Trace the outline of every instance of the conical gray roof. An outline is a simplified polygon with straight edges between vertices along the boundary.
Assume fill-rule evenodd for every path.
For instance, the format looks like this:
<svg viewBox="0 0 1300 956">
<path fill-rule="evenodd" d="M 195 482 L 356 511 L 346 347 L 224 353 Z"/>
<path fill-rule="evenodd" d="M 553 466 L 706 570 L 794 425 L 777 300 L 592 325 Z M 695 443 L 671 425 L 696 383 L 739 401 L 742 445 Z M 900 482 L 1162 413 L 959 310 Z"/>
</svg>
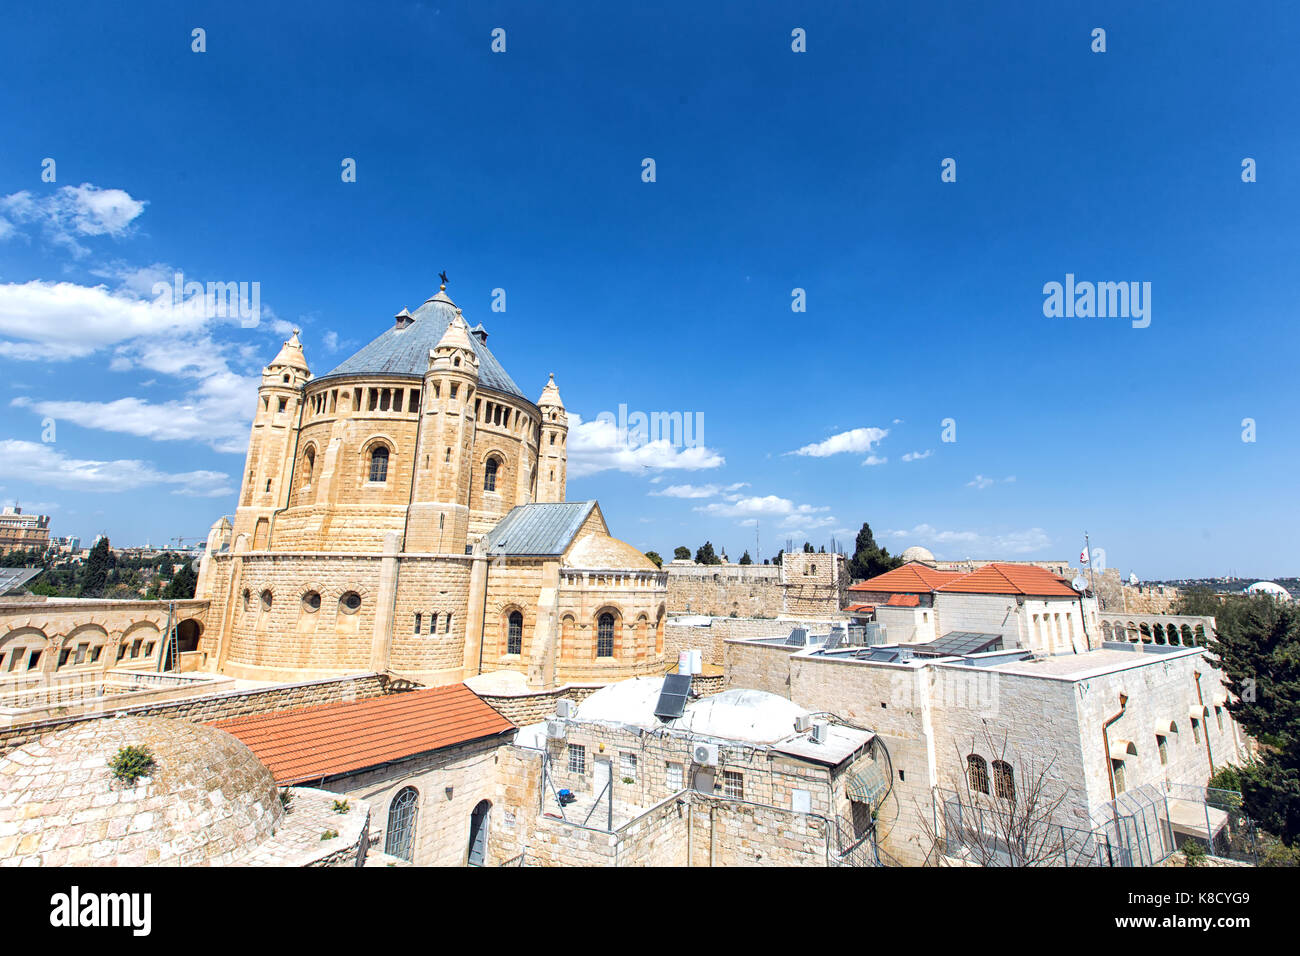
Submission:
<svg viewBox="0 0 1300 956">
<path fill-rule="evenodd" d="M 422 378 L 428 369 L 429 353 L 439 342 L 457 313 L 456 304 L 441 290 L 412 313 L 413 321 L 404 328 L 391 327 L 326 375 L 315 380 L 336 376 L 378 374 Z M 479 361 L 479 378 L 480 386 L 519 397 L 526 398 L 518 387 L 484 343 L 470 335 L 470 344 Z"/>
</svg>

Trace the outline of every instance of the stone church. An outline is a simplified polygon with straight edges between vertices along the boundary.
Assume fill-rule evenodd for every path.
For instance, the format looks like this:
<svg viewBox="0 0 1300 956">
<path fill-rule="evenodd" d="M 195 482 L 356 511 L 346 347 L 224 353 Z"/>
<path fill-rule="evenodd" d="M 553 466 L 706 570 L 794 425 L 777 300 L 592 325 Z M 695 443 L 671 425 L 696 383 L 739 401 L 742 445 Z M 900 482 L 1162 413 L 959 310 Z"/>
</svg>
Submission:
<svg viewBox="0 0 1300 956">
<path fill-rule="evenodd" d="M 239 678 L 287 680 L 381 671 L 425 684 L 444 684 L 492 671 L 516 671 L 537 692 L 572 682 L 605 683 L 665 671 L 666 575 L 634 547 L 612 537 L 596 501 L 566 502 L 567 414 L 552 375 L 535 404 L 526 397 L 487 346 L 488 331 L 470 327 L 443 287 L 413 312 L 402 309 L 383 333 L 326 375 L 312 376 L 297 330 L 262 374 L 236 515 L 212 526 L 195 597 L 211 601 L 203 641 L 207 667 Z"/>
</svg>

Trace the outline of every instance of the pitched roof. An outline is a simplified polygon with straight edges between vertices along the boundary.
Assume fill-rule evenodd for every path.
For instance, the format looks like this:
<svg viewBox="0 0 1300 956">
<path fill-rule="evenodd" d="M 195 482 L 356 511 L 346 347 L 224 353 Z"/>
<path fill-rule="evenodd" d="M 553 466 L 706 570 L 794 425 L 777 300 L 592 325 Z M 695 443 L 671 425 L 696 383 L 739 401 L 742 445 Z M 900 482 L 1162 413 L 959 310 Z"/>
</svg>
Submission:
<svg viewBox="0 0 1300 956">
<path fill-rule="evenodd" d="M 593 499 L 585 502 L 533 503 L 515 506 L 486 536 L 487 553 L 491 555 L 562 555 L 597 504 Z"/>
<path fill-rule="evenodd" d="M 886 603 L 888 606 L 901 607 L 919 607 L 919 596 L 915 594 L 910 594 L 896 593 L 891 595 Z"/>
<path fill-rule="evenodd" d="M 461 683 L 436 688 L 400 693 L 348 703 L 338 703 L 213 722 L 212 726 L 232 734 L 248 747 L 270 768 L 278 784 L 298 783 L 351 772 L 438 749 L 511 731 L 516 726 Z"/>
<path fill-rule="evenodd" d="M 852 591 L 916 593 L 927 593 L 950 581 L 961 576 L 961 572 L 940 571 L 918 562 L 911 562 L 888 572 L 852 585 L 847 589 Z"/>
<path fill-rule="evenodd" d="M 991 563 L 940 586 L 936 590 L 949 593 L 1013 594 L 1031 596 L 1057 596 L 1075 597 L 1079 595 L 1062 578 L 1038 566 Z"/>
<path fill-rule="evenodd" d="M 457 305 L 443 292 L 439 292 L 422 304 L 411 316 L 413 321 L 400 328 L 392 325 L 380 335 L 322 378 L 344 375 L 377 374 L 422 378 L 428 369 L 429 353 L 440 341 L 457 314 Z M 481 386 L 500 392 L 526 398 L 483 341 L 476 336 L 469 336 L 469 345 L 479 360 L 479 381 Z"/>
</svg>

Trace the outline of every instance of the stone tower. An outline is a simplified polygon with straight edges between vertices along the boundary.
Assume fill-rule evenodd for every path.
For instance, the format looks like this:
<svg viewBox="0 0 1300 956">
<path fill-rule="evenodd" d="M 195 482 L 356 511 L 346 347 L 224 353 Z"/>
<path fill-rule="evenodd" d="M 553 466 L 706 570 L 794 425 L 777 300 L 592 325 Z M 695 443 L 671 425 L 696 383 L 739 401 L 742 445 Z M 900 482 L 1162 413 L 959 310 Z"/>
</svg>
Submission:
<svg viewBox="0 0 1300 956">
<path fill-rule="evenodd" d="M 233 530 L 234 549 L 239 550 L 263 550 L 268 546 L 271 519 L 274 512 L 288 504 L 295 435 L 301 423 L 302 389 L 312 377 L 299 338 L 299 330 L 295 329 L 276 357 L 263 371 Z"/>
<path fill-rule="evenodd" d="M 564 502 L 566 493 L 567 447 L 567 414 L 552 373 L 537 403 L 542 415 L 538 464 L 537 494 L 535 499 L 540 503 Z"/>
<path fill-rule="evenodd" d="M 423 380 L 422 407 L 416 453 L 414 485 L 408 516 L 405 551 L 464 554 L 469 528 L 469 495 L 476 426 L 475 402 L 479 378 L 479 362 L 470 340 L 468 327 L 459 310 L 434 348 L 429 353 L 429 366 Z M 438 295 L 450 302 L 441 290 Z"/>
</svg>

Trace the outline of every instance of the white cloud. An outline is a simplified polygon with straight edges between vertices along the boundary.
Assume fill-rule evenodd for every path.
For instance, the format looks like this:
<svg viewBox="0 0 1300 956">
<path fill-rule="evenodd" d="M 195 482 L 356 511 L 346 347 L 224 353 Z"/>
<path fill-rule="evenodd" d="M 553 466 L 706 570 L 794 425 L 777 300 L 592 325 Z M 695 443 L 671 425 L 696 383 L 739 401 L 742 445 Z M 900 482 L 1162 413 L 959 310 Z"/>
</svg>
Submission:
<svg viewBox="0 0 1300 956">
<path fill-rule="evenodd" d="M 872 466 L 881 465 L 887 463 L 888 459 L 887 457 L 879 457 L 874 455 L 870 455 L 861 464 L 865 466 Z"/>
<path fill-rule="evenodd" d="M 994 484 L 994 480 L 983 475 L 977 474 L 973 480 L 966 483 L 966 487 L 974 487 L 980 491 Z"/>
<path fill-rule="evenodd" d="M 756 496 L 736 496 L 726 500 L 695 507 L 695 511 L 713 517 L 745 519 L 739 523 L 743 526 L 751 526 L 761 519 L 768 522 L 776 519 L 778 528 L 788 531 L 809 530 L 834 524 L 839 520 L 825 513 L 829 508 L 796 503 L 789 499 L 774 495 Z"/>
<path fill-rule="evenodd" d="M 688 499 L 699 499 L 715 497 L 721 495 L 730 500 L 737 500 L 740 496 L 734 493 L 741 489 L 749 486 L 749 482 L 737 482 L 729 485 L 721 486 L 716 484 L 694 485 L 690 484 L 672 485 L 660 490 L 647 492 L 652 496 L 658 496 Z"/>
<path fill-rule="evenodd" d="M 870 451 L 872 446 L 888 435 L 888 430 L 874 427 L 864 427 L 851 430 L 837 434 L 823 441 L 807 445 L 786 454 L 815 457 L 826 457 L 837 454 L 851 452 L 857 453 Z"/>
<path fill-rule="evenodd" d="M 933 453 L 933 449 L 929 449 L 923 452 L 910 452 L 903 455 L 901 459 L 905 462 L 909 462 L 924 459 L 930 457 Z"/>
<path fill-rule="evenodd" d="M 34 224 L 47 240 L 66 249 L 80 259 L 90 251 L 78 241 L 78 237 L 101 236 L 120 238 L 128 234 L 132 224 L 143 212 L 148 201 L 138 200 L 122 189 L 102 189 L 86 182 L 78 186 L 64 186 L 48 196 L 38 197 L 27 191 L 22 191 L 0 198 L 0 240 L 17 233 L 17 225 Z"/>
<path fill-rule="evenodd" d="M 616 423 L 608 420 L 583 421 L 579 415 L 570 412 L 568 459 L 568 474 L 572 477 L 580 477 L 609 470 L 631 473 L 664 470 L 699 470 L 716 468 L 725 464 L 725 458 L 705 445 L 678 449 L 667 438 L 645 443 L 633 430 L 621 436 Z"/>
<path fill-rule="evenodd" d="M 147 462 L 131 459 L 105 461 L 69 458 L 50 445 L 16 440 L 0 440 L 0 478 L 22 480 L 43 486 L 70 490 L 118 492 L 156 485 L 172 485 L 174 494 L 204 497 L 213 497 L 235 494 L 229 476 L 220 472 L 203 470 L 179 473 L 161 472 Z"/>
<path fill-rule="evenodd" d="M 949 559 L 973 558 L 992 559 L 1013 554 L 1025 554 L 1042 551 L 1052 545 L 1051 539 L 1044 529 L 1038 527 L 997 534 L 989 534 L 971 531 L 940 530 L 929 524 L 920 524 L 909 530 L 887 530 L 882 535 L 908 544 L 921 544 L 948 555 Z"/>
</svg>

